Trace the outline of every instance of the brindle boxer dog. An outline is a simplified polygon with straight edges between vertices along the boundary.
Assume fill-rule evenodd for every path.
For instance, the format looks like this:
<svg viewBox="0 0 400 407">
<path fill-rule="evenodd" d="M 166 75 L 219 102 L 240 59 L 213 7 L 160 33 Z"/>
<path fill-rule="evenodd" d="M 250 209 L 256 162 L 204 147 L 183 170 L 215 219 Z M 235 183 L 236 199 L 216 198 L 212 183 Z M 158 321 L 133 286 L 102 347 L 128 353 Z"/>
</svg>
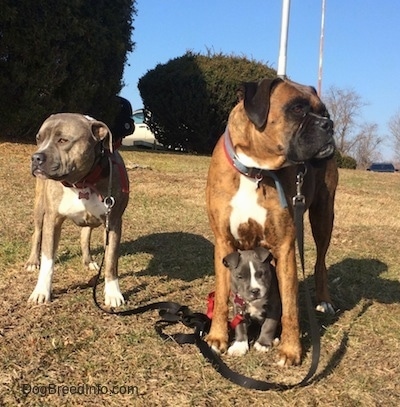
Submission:
<svg viewBox="0 0 400 407">
<path fill-rule="evenodd" d="M 118 152 L 113 152 L 111 131 L 104 123 L 79 114 L 61 113 L 49 117 L 42 125 L 37 135 L 38 150 L 32 155 L 32 173 L 37 179 L 34 218 L 35 230 L 32 239 L 32 250 L 25 267 L 31 271 L 40 267 L 37 284 L 29 299 L 32 303 L 44 303 L 50 300 L 52 278 L 56 253 L 63 222 L 68 218 L 82 228 L 81 240 L 83 263 L 94 271 L 99 267 L 92 259 L 90 253 L 90 238 L 92 229 L 108 222 L 109 238 L 105 254 L 105 304 L 114 307 L 119 306 L 125 301 L 119 289 L 117 272 L 118 264 L 118 254 L 121 235 L 122 215 L 128 203 L 129 183 L 125 167 L 122 158 Z M 109 209 L 113 198 L 115 202 Z"/>
<path fill-rule="evenodd" d="M 216 279 L 214 312 L 210 331 L 206 339 L 209 345 L 217 352 L 225 352 L 228 342 L 228 304 L 231 276 L 221 260 L 234 250 L 250 250 L 262 245 L 270 250 L 274 258 L 282 303 L 282 328 L 279 365 L 286 366 L 300 363 L 302 354 L 300 339 L 298 299 L 298 282 L 295 251 L 295 228 L 293 214 L 292 198 L 296 195 L 296 176 L 299 171 L 306 172 L 302 189 L 305 199 L 317 251 L 315 270 L 317 309 L 324 312 L 333 312 L 327 285 L 327 273 L 325 258 L 330 241 L 334 217 L 334 199 L 338 176 L 334 153 L 333 125 L 325 106 L 318 97 L 314 88 L 277 78 L 244 84 L 243 97 L 230 114 L 226 131 L 217 144 L 212 155 L 207 182 L 207 205 L 210 224 L 215 237 L 215 250 L 214 255 Z"/>
</svg>

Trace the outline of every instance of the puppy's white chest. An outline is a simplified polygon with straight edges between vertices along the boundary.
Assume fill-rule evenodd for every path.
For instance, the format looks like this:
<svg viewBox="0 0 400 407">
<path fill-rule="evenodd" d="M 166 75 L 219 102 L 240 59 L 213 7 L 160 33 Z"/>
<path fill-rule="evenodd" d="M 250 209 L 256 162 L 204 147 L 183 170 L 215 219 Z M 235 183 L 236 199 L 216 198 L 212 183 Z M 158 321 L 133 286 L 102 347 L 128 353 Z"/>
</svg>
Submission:
<svg viewBox="0 0 400 407">
<path fill-rule="evenodd" d="M 230 216 L 230 228 L 231 232 L 236 239 L 239 239 L 238 229 L 241 224 L 249 222 L 249 219 L 252 219 L 263 226 L 265 222 L 267 214 L 267 210 L 258 203 L 257 185 L 254 179 L 241 175 L 240 178 L 240 184 L 236 193 L 231 200 L 230 205 L 233 208 Z"/>
<path fill-rule="evenodd" d="M 246 310 L 249 314 L 251 318 L 259 320 L 263 320 L 264 319 L 263 314 L 263 310 L 261 306 L 257 306 L 250 303 L 247 308 Z"/>
<path fill-rule="evenodd" d="M 101 223 L 102 219 L 106 212 L 106 208 L 103 202 L 101 201 L 96 193 L 92 192 L 90 188 L 86 188 L 82 189 L 65 187 L 63 190 L 63 195 L 59 207 L 59 213 L 74 221 L 77 224 L 81 226 L 87 225 L 92 226 L 97 226 Z"/>
</svg>

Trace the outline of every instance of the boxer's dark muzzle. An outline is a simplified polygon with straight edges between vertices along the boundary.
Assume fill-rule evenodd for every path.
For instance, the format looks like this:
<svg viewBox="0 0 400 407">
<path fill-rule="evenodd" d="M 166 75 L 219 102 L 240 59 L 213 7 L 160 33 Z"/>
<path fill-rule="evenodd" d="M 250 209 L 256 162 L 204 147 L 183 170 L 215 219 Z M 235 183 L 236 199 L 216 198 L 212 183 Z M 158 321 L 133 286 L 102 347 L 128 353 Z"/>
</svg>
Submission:
<svg viewBox="0 0 400 407">
<path fill-rule="evenodd" d="M 330 158 L 333 154 L 335 150 L 335 144 L 333 134 L 333 121 L 330 119 L 310 112 L 305 116 L 296 133 L 290 141 L 287 156 L 289 160 L 295 163 L 302 162 L 312 159 L 323 159 Z"/>
</svg>

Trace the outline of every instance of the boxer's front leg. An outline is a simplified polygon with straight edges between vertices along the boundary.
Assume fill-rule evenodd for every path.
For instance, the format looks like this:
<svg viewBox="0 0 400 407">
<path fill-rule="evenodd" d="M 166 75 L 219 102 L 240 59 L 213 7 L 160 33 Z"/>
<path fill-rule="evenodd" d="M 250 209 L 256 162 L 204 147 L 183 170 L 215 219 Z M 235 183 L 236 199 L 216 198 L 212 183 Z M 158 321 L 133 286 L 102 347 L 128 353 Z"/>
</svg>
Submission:
<svg viewBox="0 0 400 407">
<path fill-rule="evenodd" d="M 228 304 L 230 289 L 230 274 L 229 269 L 224 266 L 222 259 L 232 251 L 231 246 L 225 242 L 222 242 L 217 240 L 215 244 L 214 256 L 215 278 L 215 291 L 214 308 L 210 331 L 206 338 L 206 341 L 213 350 L 218 353 L 225 352 L 228 346 Z"/>
<path fill-rule="evenodd" d="M 282 305 L 282 315 L 281 319 L 282 327 L 281 341 L 279 349 L 280 353 L 280 358 L 277 365 L 283 366 L 298 365 L 301 361 L 302 348 L 300 342 L 299 314 L 298 303 L 298 282 L 296 264 L 294 241 L 282 245 L 279 252 L 276 269 L 280 292 Z"/>
</svg>

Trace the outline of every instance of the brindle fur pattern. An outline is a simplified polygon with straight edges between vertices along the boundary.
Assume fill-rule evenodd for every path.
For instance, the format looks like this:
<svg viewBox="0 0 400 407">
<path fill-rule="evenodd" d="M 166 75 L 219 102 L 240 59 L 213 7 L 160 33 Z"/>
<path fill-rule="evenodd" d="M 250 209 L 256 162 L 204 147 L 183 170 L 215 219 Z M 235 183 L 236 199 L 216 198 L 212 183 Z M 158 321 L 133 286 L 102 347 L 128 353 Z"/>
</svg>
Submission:
<svg viewBox="0 0 400 407">
<path fill-rule="evenodd" d="M 295 162 L 306 162 L 307 170 L 302 191 L 305 196 L 317 252 L 315 275 L 317 301 L 326 312 L 332 309 L 327 283 L 327 273 L 325 258 L 330 241 L 334 217 L 334 198 L 338 174 L 335 160 L 323 155 L 332 155 L 334 150 L 332 125 L 327 116 L 326 108 L 316 94 L 315 89 L 287 81 L 277 81 L 264 80 L 257 84 L 247 84 L 244 100 L 240 101 L 229 116 L 228 129 L 235 151 L 245 165 L 264 169 L 275 170 L 284 190 L 289 207 L 285 209 L 281 207 L 274 181 L 265 176 L 257 189 L 255 181 L 253 190 L 251 184 L 252 180 L 239 173 L 226 158 L 223 137 L 217 143 L 211 159 L 207 184 L 207 206 L 210 223 L 215 239 L 214 265 L 215 269 L 215 305 L 211 329 L 206 339 L 216 352 L 225 352 L 228 344 L 227 322 L 230 281 L 229 271 L 223 266 L 222 259 L 234 250 L 250 250 L 261 245 L 271 251 L 276 263 L 276 270 L 282 302 L 282 328 L 279 365 L 300 364 L 302 353 L 300 338 L 298 297 L 298 283 L 295 252 L 295 228 L 293 218 L 292 198 L 296 193 L 296 175 L 299 169 Z M 241 222 L 236 230 L 232 230 L 234 212 L 240 215 Z M 315 114 L 307 125 L 302 129 L 302 124 L 307 113 Z M 240 199 L 236 199 L 239 189 L 247 187 Z M 248 212 L 249 205 L 253 205 L 256 211 Z M 299 168 L 305 169 L 302 163 Z"/>
</svg>

